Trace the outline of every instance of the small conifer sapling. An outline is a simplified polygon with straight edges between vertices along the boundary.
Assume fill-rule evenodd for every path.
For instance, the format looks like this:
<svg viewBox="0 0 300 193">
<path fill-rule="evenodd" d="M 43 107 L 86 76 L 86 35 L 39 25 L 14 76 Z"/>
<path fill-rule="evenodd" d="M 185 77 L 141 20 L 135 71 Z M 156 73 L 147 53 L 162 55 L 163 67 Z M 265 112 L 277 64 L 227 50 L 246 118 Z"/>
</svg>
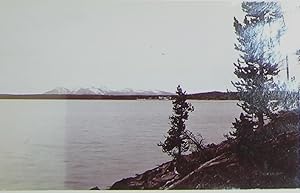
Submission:
<svg viewBox="0 0 300 193">
<path fill-rule="evenodd" d="M 177 163 L 181 158 L 182 153 L 188 151 L 189 147 L 188 138 L 186 134 L 186 128 L 185 121 L 188 120 L 189 114 L 189 112 L 193 112 L 194 108 L 191 104 L 187 102 L 187 98 L 186 91 L 182 91 L 182 88 L 178 84 L 175 100 L 172 101 L 173 107 L 173 114 L 169 117 L 170 123 L 170 128 L 167 133 L 168 133 L 168 135 L 163 143 L 161 141 L 158 145 L 162 147 L 162 151 L 170 155 L 174 158 Z"/>
</svg>

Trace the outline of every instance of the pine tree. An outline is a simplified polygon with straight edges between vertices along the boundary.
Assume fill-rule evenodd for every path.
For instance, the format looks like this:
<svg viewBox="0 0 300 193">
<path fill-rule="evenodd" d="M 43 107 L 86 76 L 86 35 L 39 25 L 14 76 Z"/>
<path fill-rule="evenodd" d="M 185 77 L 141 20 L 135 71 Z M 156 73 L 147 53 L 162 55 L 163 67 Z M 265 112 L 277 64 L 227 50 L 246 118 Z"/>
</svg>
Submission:
<svg viewBox="0 0 300 193">
<path fill-rule="evenodd" d="M 181 157 L 182 153 L 188 151 L 189 147 L 188 139 L 186 133 L 186 128 L 185 121 L 188 120 L 189 114 L 189 112 L 193 112 L 194 108 L 191 104 L 187 102 L 187 98 L 186 91 L 183 92 L 180 86 L 181 85 L 178 85 L 176 93 L 177 94 L 175 100 L 172 101 L 173 107 L 173 112 L 172 116 L 169 117 L 170 123 L 170 128 L 168 131 L 168 135 L 163 143 L 161 141 L 158 145 L 162 147 L 163 152 L 167 153 L 173 157 L 178 161 Z"/>
<path fill-rule="evenodd" d="M 280 41 L 280 37 L 284 34 L 285 28 L 283 15 L 279 2 L 242 2 L 242 9 L 246 14 L 243 23 L 241 23 L 234 17 L 234 27 L 238 42 L 235 46 L 235 49 L 240 52 L 240 57 L 234 65 L 235 69 L 234 73 L 239 80 L 231 83 L 237 88 L 239 98 L 242 102 L 238 104 L 246 114 L 246 117 L 250 117 L 255 124 L 253 128 L 258 129 L 263 128 L 266 119 L 272 118 L 278 109 L 278 101 L 275 100 L 274 95 L 276 91 L 276 84 L 273 78 L 278 75 L 280 63 L 283 61 L 279 51 Z"/>
</svg>

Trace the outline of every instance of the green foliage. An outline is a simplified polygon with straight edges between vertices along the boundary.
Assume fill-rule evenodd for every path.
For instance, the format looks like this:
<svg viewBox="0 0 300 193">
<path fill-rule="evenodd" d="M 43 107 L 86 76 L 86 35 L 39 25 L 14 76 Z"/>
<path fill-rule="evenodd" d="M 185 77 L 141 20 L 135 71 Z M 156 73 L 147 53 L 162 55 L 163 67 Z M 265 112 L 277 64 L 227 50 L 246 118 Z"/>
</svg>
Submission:
<svg viewBox="0 0 300 193">
<path fill-rule="evenodd" d="M 255 124 L 249 115 L 244 115 L 242 112 L 239 119 L 235 119 L 235 121 L 233 124 L 235 130 L 234 132 L 230 132 L 230 135 L 237 139 L 237 154 L 238 152 L 240 158 L 247 158 L 251 157 L 255 154 L 255 150 L 253 146 L 256 142 L 254 141 L 258 138 L 256 138 L 256 134 L 257 130 L 254 129 Z"/>
<path fill-rule="evenodd" d="M 293 80 L 288 83 L 290 84 L 284 83 L 278 83 L 276 89 L 275 98 L 279 100 L 277 100 L 278 106 L 280 106 L 281 110 L 285 111 L 289 111 L 297 109 L 299 106 L 299 87 L 298 89 L 294 80 Z"/>
<path fill-rule="evenodd" d="M 254 124 L 254 128 L 263 128 L 266 119 L 272 119 L 277 111 L 279 110 L 278 101 L 275 100 L 274 95 L 276 92 L 277 86 L 273 79 L 279 74 L 279 66 L 282 60 L 279 50 L 280 37 L 284 34 L 285 28 L 283 16 L 279 2 L 242 2 L 242 9 L 246 14 L 243 23 L 241 23 L 234 17 L 234 27 L 238 42 L 235 46 L 235 49 L 240 52 L 240 57 L 234 65 L 235 69 L 234 73 L 239 80 L 232 83 L 238 91 L 238 95 L 241 102 L 238 104 L 243 110 L 252 120 Z"/>
<path fill-rule="evenodd" d="M 286 29 L 284 22 L 283 14 L 281 10 L 280 2 L 242 2 L 242 10 L 246 13 L 243 22 L 238 21 L 235 17 L 233 24 L 237 38 L 237 42 L 234 47 L 240 54 L 240 58 L 234 63 L 235 69 L 234 73 L 239 80 L 232 83 L 238 92 L 238 96 L 240 101 L 238 105 L 244 111 L 240 116 L 233 124 L 235 131 L 230 133 L 230 136 L 235 138 L 237 142 L 237 152 L 242 159 L 246 159 L 255 160 L 257 156 L 259 157 L 260 148 L 263 146 L 264 142 L 269 140 L 275 132 L 273 129 L 268 129 L 265 123 L 269 122 L 277 116 L 278 112 L 282 109 L 280 100 L 286 92 L 279 92 L 279 87 L 275 80 L 280 70 L 279 69 L 284 60 L 280 52 L 280 39 Z"/>
<path fill-rule="evenodd" d="M 186 101 L 187 99 L 186 93 L 184 90 L 184 93 L 179 85 L 176 92 L 177 95 L 174 101 L 172 101 L 173 107 L 173 112 L 172 116 L 169 117 L 170 123 L 170 128 L 167 133 L 168 133 L 168 135 L 163 143 L 161 141 L 158 145 L 162 147 L 163 152 L 167 153 L 176 159 L 180 158 L 182 153 L 188 151 L 189 147 L 188 136 L 187 138 L 186 132 L 186 128 L 185 121 L 188 120 L 189 114 L 190 111 L 191 113 L 194 109 L 192 105 Z"/>
</svg>

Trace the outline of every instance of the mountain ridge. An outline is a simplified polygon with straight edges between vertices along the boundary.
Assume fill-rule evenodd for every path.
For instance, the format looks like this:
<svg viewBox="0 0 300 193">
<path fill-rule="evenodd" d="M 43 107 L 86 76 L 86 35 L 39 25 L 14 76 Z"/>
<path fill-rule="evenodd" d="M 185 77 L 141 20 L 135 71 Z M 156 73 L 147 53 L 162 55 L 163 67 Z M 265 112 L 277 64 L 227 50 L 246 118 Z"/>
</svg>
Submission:
<svg viewBox="0 0 300 193">
<path fill-rule="evenodd" d="M 53 89 L 41 94 L 44 94 L 49 95 L 47 94 L 56 95 L 117 95 L 115 96 L 122 95 L 174 95 L 175 93 L 165 91 L 157 90 L 136 90 L 127 88 L 125 89 L 119 90 L 115 90 L 103 88 L 89 87 L 91 88 L 84 88 L 70 89 L 63 87 L 57 87 Z"/>
<path fill-rule="evenodd" d="M 71 99 L 80 100 L 107 100 L 105 99 L 114 100 L 127 100 L 148 99 L 169 100 L 173 100 L 176 94 L 170 92 L 158 90 L 134 90 L 129 88 L 120 90 L 112 90 L 105 88 L 98 88 L 94 87 L 88 88 L 84 88 L 70 89 L 63 87 L 59 87 L 43 93 L 37 94 L 0 94 L 0 99 L 54 99 L 73 100 Z M 238 96 L 236 92 L 209 91 L 209 92 L 186 93 L 187 99 L 196 100 L 238 100 Z"/>
</svg>

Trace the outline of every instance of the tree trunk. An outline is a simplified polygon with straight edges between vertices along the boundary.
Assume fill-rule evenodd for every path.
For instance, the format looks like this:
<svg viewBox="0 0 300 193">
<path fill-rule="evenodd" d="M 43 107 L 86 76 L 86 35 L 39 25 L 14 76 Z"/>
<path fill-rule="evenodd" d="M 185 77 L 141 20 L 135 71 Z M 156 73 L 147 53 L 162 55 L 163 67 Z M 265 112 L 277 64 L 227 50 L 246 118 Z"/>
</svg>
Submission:
<svg viewBox="0 0 300 193">
<path fill-rule="evenodd" d="M 263 129 L 264 123 L 263 113 L 260 113 L 256 116 L 258 116 L 258 129 Z"/>
<path fill-rule="evenodd" d="M 188 174 L 180 180 L 177 181 L 170 185 L 165 187 L 164 189 L 169 190 L 175 189 L 182 184 L 183 184 L 194 176 L 198 174 L 202 170 L 209 167 L 231 161 L 233 161 L 229 159 L 231 158 L 227 158 L 225 153 L 222 154 L 202 164 L 195 170 Z"/>
<path fill-rule="evenodd" d="M 178 147 L 178 155 L 176 156 L 180 157 L 181 155 L 181 144 L 179 144 Z"/>
</svg>

